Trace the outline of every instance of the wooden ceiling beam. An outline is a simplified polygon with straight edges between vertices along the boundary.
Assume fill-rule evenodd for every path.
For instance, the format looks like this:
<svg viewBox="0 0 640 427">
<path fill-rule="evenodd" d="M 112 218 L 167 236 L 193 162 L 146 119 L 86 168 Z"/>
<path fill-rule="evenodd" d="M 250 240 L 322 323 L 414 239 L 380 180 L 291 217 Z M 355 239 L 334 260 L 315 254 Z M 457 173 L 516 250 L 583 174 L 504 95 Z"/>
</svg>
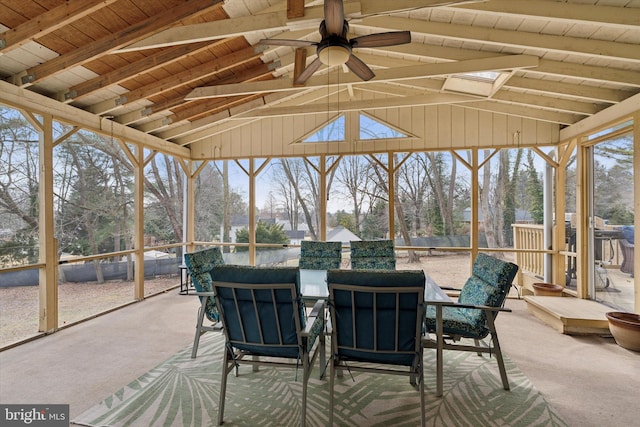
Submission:
<svg viewBox="0 0 640 427">
<path fill-rule="evenodd" d="M 534 33 L 528 32 L 486 28 L 485 27 L 417 20 L 392 16 L 366 18 L 361 21 L 350 24 L 354 28 L 360 26 L 367 28 L 374 27 L 378 30 L 406 30 L 432 37 L 439 37 L 461 41 L 472 41 L 488 45 L 494 45 L 502 47 L 509 46 L 528 50 L 539 49 L 543 51 L 577 54 L 600 59 L 604 58 L 640 62 L 640 51 L 635 44 L 621 42 Z"/>
<path fill-rule="evenodd" d="M 178 61 L 189 55 L 192 55 L 212 47 L 212 44 L 208 42 L 201 42 L 188 45 L 182 45 L 162 50 L 137 61 L 71 87 L 66 90 L 59 93 L 57 99 L 61 102 L 68 103 L 89 95 L 107 87 L 119 84 L 129 79 L 139 75 L 168 65 Z"/>
<path fill-rule="evenodd" d="M 553 75 L 597 82 L 605 82 L 627 86 L 640 86 L 640 73 L 633 70 L 616 69 L 611 67 L 588 65 L 544 59 L 540 59 L 539 67 L 529 68 L 527 72 Z M 424 44 L 407 44 L 388 48 L 380 49 L 387 51 L 418 58 L 431 58 L 436 60 L 455 61 L 496 57 L 496 53 L 466 49 Z"/>
<path fill-rule="evenodd" d="M 152 97 L 188 84 L 200 79 L 213 76 L 220 73 L 244 64 L 259 57 L 262 47 L 258 46 L 251 46 L 216 59 L 214 63 L 208 62 L 186 70 L 180 73 L 172 75 L 116 97 L 91 106 L 87 109 L 95 114 L 103 114 L 130 103 L 146 98 Z"/>
<path fill-rule="evenodd" d="M 527 118 L 565 125 L 570 125 L 578 122 L 588 116 L 576 114 L 557 112 L 515 104 L 504 102 L 497 102 L 487 100 L 464 104 L 463 107 L 468 108 L 497 113 L 501 113 L 509 116 L 513 116 Z"/>
<path fill-rule="evenodd" d="M 599 105 L 589 102 L 584 102 L 562 99 L 555 96 L 548 96 L 536 94 L 526 94 L 519 92 L 504 90 L 500 90 L 490 98 L 495 101 L 508 102 L 514 104 L 518 104 L 559 112 L 563 112 L 587 116 L 595 114 L 604 108 L 604 105 Z"/>
<path fill-rule="evenodd" d="M 537 67 L 539 63 L 539 58 L 528 55 L 509 55 L 473 60 L 431 64 L 423 64 L 393 69 L 376 70 L 376 76 L 367 82 L 363 81 L 351 73 L 347 74 L 313 77 L 306 82 L 304 88 L 319 87 L 338 84 L 361 84 L 378 83 L 384 81 L 397 81 L 424 78 L 469 72 L 509 70 Z M 263 92 L 289 91 L 299 89 L 294 87 L 291 79 L 286 78 L 267 82 L 244 83 L 233 85 L 220 85 L 196 88 L 188 95 L 187 99 L 195 99 L 248 94 Z"/>
<path fill-rule="evenodd" d="M 270 106 L 258 109 L 243 116 L 244 117 L 276 117 L 334 112 L 372 110 L 389 108 L 408 107 L 431 105 L 454 104 L 465 102 L 476 102 L 480 98 L 458 94 L 443 94 L 433 93 L 431 94 L 408 97 L 394 97 L 351 101 L 329 102 L 319 102 L 311 104 L 280 107 L 276 107 Z"/>
<path fill-rule="evenodd" d="M 220 111 L 231 108 L 234 106 L 241 105 L 254 99 L 260 96 L 254 95 L 240 96 L 226 99 L 208 100 L 206 102 L 198 104 L 166 117 L 135 127 L 136 129 L 146 133 L 151 133 L 159 130 L 165 127 L 200 116 L 205 115 L 215 114 Z"/>
<path fill-rule="evenodd" d="M 12 29 L 6 31 L 0 34 L 0 54 L 5 54 L 24 45 L 29 42 L 44 36 L 80 19 L 100 9 L 110 5 L 119 0 L 67 0 L 66 2 Z"/>
<path fill-rule="evenodd" d="M 326 95 L 326 90 L 320 89 L 306 90 L 294 97 L 282 93 L 266 95 L 249 103 L 230 109 L 224 110 L 212 115 L 192 121 L 187 124 L 178 126 L 171 129 L 154 134 L 161 138 L 169 140 L 181 146 L 188 145 L 208 137 L 259 119 L 245 116 L 257 109 L 266 106 L 288 105 L 287 102 L 295 102 L 300 105 L 319 100 Z"/>
<path fill-rule="evenodd" d="M 177 90 L 178 93 L 171 97 L 162 101 L 131 112 L 116 116 L 114 120 L 119 123 L 124 124 L 129 124 L 146 119 L 150 116 L 159 114 L 171 109 L 182 105 L 186 105 L 184 97 L 189 88 L 185 90 Z M 220 81 L 221 84 L 232 83 L 250 80 L 260 79 L 270 75 L 274 67 L 274 64 L 261 64 L 257 66 L 242 72 L 234 73 L 234 75 L 221 80 Z"/>
<path fill-rule="evenodd" d="M 174 123 L 207 113 L 207 108 L 219 109 L 218 103 L 213 103 L 199 102 L 185 108 L 181 108 L 179 112 L 165 118 L 146 123 L 136 128 L 145 132 L 151 132 L 166 126 L 172 123 Z M 242 73 L 239 73 L 222 80 L 221 82 L 246 81 L 265 79 L 270 78 L 273 68 L 273 64 L 261 64 Z M 153 106 L 144 108 L 149 111 L 147 115 L 156 114 L 167 110 L 160 110 L 165 103 L 159 105 L 155 110 Z M 221 102 L 229 102 L 230 98 L 225 98 Z M 115 117 L 116 122 L 122 119 L 120 117 Z M 232 100 L 233 104 L 236 105 L 238 101 Z M 182 97 L 182 104 L 184 105 L 184 97 Z M 168 100 L 167 105 L 173 101 Z M 215 113 L 210 111 L 211 114 Z"/>
<path fill-rule="evenodd" d="M 455 6 L 458 8 L 487 13 L 494 15 L 521 15 L 528 18 L 537 17 L 550 21 L 592 22 L 593 23 L 610 25 L 622 28 L 631 28 L 636 29 L 640 20 L 640 9 L 631 7 L 625 8 L 623 13 L 620 7 L 615 7 L 603 5 L 592 5 L 542 0 L 515 1 L 511 0 L 493 0 L 489 2 L 465 4 Z"/>
<path fill-rule="evenodd" d="M 146 37 L 151 34 L 175 24 L 176 21 L 192 16 L 200 15 L 211 9 L 219 7 L 223 0 L 192 0 L 181 4 L 170 10 L 163 11 L 140 22 L 131 25 L 86 45 L 73 50 L 44 63 L 31 68 L 10 78 L 11 82 L 17 86 L 26 87 L 36 83 L 76 66 L 82 65 L 96 58 L 109 53 L 116 49 Z"/>
<path fill-rule="evenodd" d="M 292 19 L 299 18 L 303 17 L 305 13 L 304 8 L 304 0 L 287 0 L 287 19 Z"/>
<path fill-rule="evenodd" d="M 633 96 L 634 92 L 629 91 L 604 88 L 587 85 L 572 84 L 566 81 L 555 81 L 522 77 L 516 76 L 512 76 L 504 85 L 505 88 L 509 88 L 521 91 L 529 91 L 551 95 L 555 94 L 563 96 L 595 102 L 616 103 L 620 102 L 628 97 Z"/>
<path fill-rule="evenodd" d="M 303 17 L 287 19 L 287 11 L 274 11 L 210 22 L 172 27 L 139 41 L 120 48 L 116 53 L 128 52 L 207 40 L 212 40 L 237 36 L 242 36 L 253 33 L 263 33 L 268 31 L 287 30 L 293 28 L 308 27 L 316 27 L 324 17 L 324 6 L 314 6 L 305 8 Z M 349 2 L 344 5 L 345 15 L 360 14 L 360 2 Z"/>
</svg>

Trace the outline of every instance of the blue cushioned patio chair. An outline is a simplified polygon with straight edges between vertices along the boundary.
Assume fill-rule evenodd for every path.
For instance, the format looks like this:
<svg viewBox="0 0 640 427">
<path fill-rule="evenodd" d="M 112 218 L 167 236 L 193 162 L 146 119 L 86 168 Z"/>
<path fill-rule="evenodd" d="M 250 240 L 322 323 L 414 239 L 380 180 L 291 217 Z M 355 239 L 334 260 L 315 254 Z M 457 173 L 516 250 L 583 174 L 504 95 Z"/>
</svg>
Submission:
<svg viewBox="0 0 640 427">
<path fill-rule="evenodd" d="M 435 338 L 431 338 L 425 341 L 425 346 L 437 349 L 437 396 L 443 396 L 443 350 L 453 350 L 495 354 L 504 390 L 509 390 L 509 385 L 495 325 L 495 318 L 500 311 L 512 311 L 503 307 L 505 300 L 518 269 L 516 265 L 479 252 L 474 262 L 472 273 L 461 290 L 457 302 L 435 301 L 427 301 L 427 311 L 425 323 L 427 332 L 435 334 Z M 480 341 L 490 335 L 490 342 L 486 343 Z M 475 345 L 461 340 L 463 338 L 471 339 Z"/>
<path fill-rule="evenodd" d="M 623 226 L 621 229 L 621 239 L 619 239 L 619 245 L 623 256 L 623 260 L 620 268 L 621 272 L 630 274 L 631 277 L 634 277 L 634 226 Z"/>
<path fill-rule="evenodd" d="M 392 240 L 376 240 L 372 241 L 350 241 L 351 257 L 351 269 L 367 269 L 394 270 L 396 267 L 396 259 L 395 255 L 394 244 Z"/>
<path fill-rule="evenodd" d="M 422 329 L 424 317 L 424 304 L 425 276 L 421 270 L 402 271 L 342 270 L 330 270 L 327 275 L 329 290 L 329 308 L 332 325 L 331 338 L 329 415 L 329 425 L 333 424 L 334 393 L 337 370 L 359 371 L 410 376 L 410 383 L 417 388 L 420 394 L 421 426 L 425 426 L 425 414 Z"/>
<path fill-rule="evenodd" d="M 196 358 L 200 338 L 203 333 L 219 328 L 219 318 L 213 295 L 213 290 L 211 284 L 211 277 L 209 273 L 215 266 L 224 264 L 224 260 L 219 247 L 215 247 L 184 254 L 184 260 L 192 282 L 196 290 L 195 295 L 199 295 L 201 303 L 198 312 L 195 336 L 192 351 L 192 358 Z M 205 315 L 209 321 L 214 323 L 210 325 L 204 325 L 204 319 Z"/>
<path fill-rule="evenodd" d="M 299 264 L 299 269 L 318 270 L 322 270 L 337 269 L 341 267 L 342 246 L 341 242 L 309 241 L 305 240 L 301 242 L 301 248 Z"/>
<path fill-rule="evenodd" d="M 216 302 L 220 315 L 226 340 L 226 351 L 224 352 L 217 423 L 223 423 L 227 378 L 230 372 L 240 364 L 253 364 L 254 369 L 261 365 L 302 369 L 301 425 L 305 426 L 306 416 L 307 384 L 316 357 L 320 354 L 320 363 L 324 366 L 325 358 L 324 319 L 325 302 L 319 299 L 308 316 L 306 316 L 300 293 L 298 268 L 285 267 L 275 268 L 225 265 L 216 267 L 211 271 Z"/>
</svg>

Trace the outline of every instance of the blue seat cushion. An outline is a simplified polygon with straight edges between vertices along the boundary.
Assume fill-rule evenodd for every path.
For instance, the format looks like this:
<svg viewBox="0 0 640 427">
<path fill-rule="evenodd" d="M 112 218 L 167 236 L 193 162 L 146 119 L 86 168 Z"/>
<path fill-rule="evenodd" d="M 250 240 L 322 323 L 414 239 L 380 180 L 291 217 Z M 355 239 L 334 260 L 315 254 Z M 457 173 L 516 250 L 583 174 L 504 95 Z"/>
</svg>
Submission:
<svg viewBox="0 0 640 427">
<path fill-rule="evenodd" d="M 215 266 L 224 264 L 221 250 L 217 247 L 200 250 L 192 253 L 185 253 L 184 260 L 195 289 L 199 292 L 213 292 L 210 272 Z M 218 321 L 219 317 L 215 303 L 214 298 L 209 298 L 205 307 L 205 314 L 210 321 Z"/>
<path fill-rule="evenodd" d="M 341 358 L 374 363 L 382 363 L 411 366 L 415 361 L 416 329 L 417 316 L 421 313 L 420 307 L 423 301 L 425 278 L 423 270 L 330 270 L 327 275 L 327 280 L 330 285 L 335 284 L 358 285 L 365 287 L 362 292 L 355 292 L 352 300 L 351 292 L 335 289 L 333 303 L 336 314 L 336 323 L 338 343 L 341 347 L 340 354 Z M 377 294 L 374 305 L 374 294 L 366 291 L 366 286 L 383 287 L 416 287 L 419 291 L 413 294 L 401 294 L 398 302 L 400 311 L 396 319 L 396 301 L 395 294 Z M 374 306 L 377 311 L 377 318 L 374 322 Z M 355 321 L 355 328 L 355 339 L 353 327 Z"/>
<path fill-rule="evenodd" d="M 472 274 L 465 283 L 458 298 L 459 304 L 482 305 L 492 307 L 501 307 L 511 286 L 518 269 L 517 265 L 504 261 L 479 252 L 473 265 Z M 489 332 L 486 325 L 486 314 L 482 310 L 456 307 L 443 307 L 443 330 L 445 334 L 480 339 L 486 337 Z M 428 332 L 434 332 L 436 328 L 436 306 L 428 306 L 426 315 L 425 326 Z"/>
<path fill-rule="evenodd" d="M 377 240 L 375 241 L 354 241 L 350 242 L 351 250 L 351 264 L 353 269 L 373 269 L 388 270 L 396 268 L 396 262 L 393 240 Z"/>
<path fill-rule="evenodd" d="M 246 266 L 223 265 L 215 267 L 210 273 L 213 282 L 226 282 L 256 284 L 258 289 L 252 291 L 248 289 L 238 289 L 235 296 L 231 288 L 215 285 L 217 299 L 224 313 L 224 320 L 228 335 L 234 347 L 255 354 L 267 356 L 297 358 L 301 351 L 294 319 L 294 315 L 298 316 L 301 330 L 305 327 L 304 307 L 299 296 L 298 268 L 294 267 L 271 268 Z M 296 292 L 293 298 L 298 298 L 299 313 L 293 314 L 292 293 L 286 289 L 279 289 L 272 292 L 272 284 L 295 284 Z M 307 348 L 314 344 L 303 343 Z M 239 312 L 235 309 L 237 300 Z M 275 310 L 273 303 L 275 298 Z M 256 304 L 254 308 L 254 297 Z"/>
<path fill-rule="evenodd" d="M 634 244 L 634 226 L 625 226 L 621 227 L 621 234 L 623 239 L 627 240 L 630 244 Z"/>
<path fill-rule="evenodd" d="M 323 270 L 336 269 L 340 267 L 341 262 L 342 246 L 341 242 L 304 241 L 301 242 L 301 251 L 299 264 L 299 268 L 313 270 Z"/>
<path fill-rule="evenodd" d="M 455 335 L 469 338 L 482 339 L 488 335 L 489 331 L 486 327 L 486 317 L 481 310 L 452 307 L 443 307 L 443 331 L 448 335 Z M 428 332 L 436 332 L 436 306 L 427 306 L 427 311 L 425 325 Z"/>
</svg>

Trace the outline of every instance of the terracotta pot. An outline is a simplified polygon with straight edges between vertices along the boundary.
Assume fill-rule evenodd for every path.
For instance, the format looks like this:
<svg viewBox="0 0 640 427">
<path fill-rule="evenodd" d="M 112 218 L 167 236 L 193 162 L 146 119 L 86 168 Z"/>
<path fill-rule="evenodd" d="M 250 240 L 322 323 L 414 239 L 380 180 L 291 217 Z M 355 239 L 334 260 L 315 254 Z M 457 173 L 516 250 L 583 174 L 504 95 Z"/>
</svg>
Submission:
<svg viewBox="0 0 640 427">
<path fill-rule="evenodd" d="M 606 316 L 609 322 L 609 328 L 617 344 L 626 349 L 636 351 L 640 351 L 640 314 L 629 313 L 625 312 L 607 312 Z"/>
<path fill-rule="evenodd" d="M 560 285 L 549 283 L 533 283 L 534 295 L 537 296 L 562 296 L 562 292 L 564 288 Z"/>
</svg>

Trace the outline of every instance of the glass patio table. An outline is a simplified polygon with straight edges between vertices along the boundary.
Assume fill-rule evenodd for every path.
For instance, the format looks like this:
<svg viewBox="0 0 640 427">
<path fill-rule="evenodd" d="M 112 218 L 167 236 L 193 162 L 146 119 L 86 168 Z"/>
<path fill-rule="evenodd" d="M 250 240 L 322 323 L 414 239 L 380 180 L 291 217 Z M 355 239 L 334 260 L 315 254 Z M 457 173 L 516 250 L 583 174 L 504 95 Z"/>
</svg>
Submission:
<svg viewBox="0 0 640 427">
<path fill-rule="evenodd" d="M 327 270 L 314 270 L 300 269 L 300 277 L 301 293 L 306 304 L 312 304 L 319 299 L 327 299 L 329 295 L 328 291 L 327 276 Z M 429 275 L 425 271 L 425 301 L 451 301 L 451 299 Z"/>
</svg>

